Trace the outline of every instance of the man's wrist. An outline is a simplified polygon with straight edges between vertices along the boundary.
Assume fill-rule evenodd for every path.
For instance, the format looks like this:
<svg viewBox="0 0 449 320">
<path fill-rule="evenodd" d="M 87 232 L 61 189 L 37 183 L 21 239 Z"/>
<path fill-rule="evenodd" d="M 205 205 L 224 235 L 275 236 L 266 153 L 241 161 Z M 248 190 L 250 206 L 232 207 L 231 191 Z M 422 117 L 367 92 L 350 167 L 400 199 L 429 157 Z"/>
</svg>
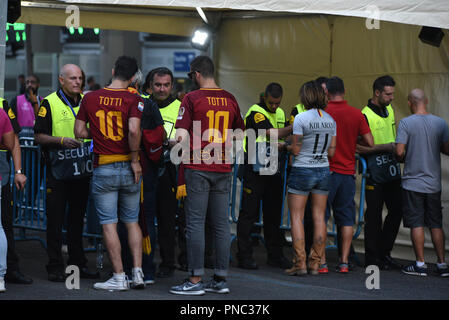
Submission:
<svg viewBox="0 0 449 320">
<path fill-rule="evenodd" d="M 22 170 L 20 169 L 16 170 L 15 169 L 15 174 L 23 174 Z"/>
</svg>

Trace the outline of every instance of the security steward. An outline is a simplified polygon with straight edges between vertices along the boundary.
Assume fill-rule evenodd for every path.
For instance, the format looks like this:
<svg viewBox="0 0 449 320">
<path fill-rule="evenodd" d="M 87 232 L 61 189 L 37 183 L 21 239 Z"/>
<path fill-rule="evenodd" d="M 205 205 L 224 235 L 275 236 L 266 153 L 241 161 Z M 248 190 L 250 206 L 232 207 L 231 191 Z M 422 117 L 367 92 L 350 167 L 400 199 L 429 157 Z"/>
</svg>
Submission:
<svg viewBox="0 0 449 320">
<path fill-rule="evenodd" d="M 84 218 L 88 199 L 90 179 L 92 170 L 91 153 L 88 142 L 81 142 L 75 139 L 74 132 L 75 119 L 82 97 L 81 93 L 82 73 L 78 65 L 68 64 L 62 67 L 59 77 L 61 88 L 57 91 L 47 96 L 42 102 L 37 115 L 34 129 L 35 135 L 35 142 L 42 146 L 47 167 L 47 198 L 46 202 L 47 210 L 47 253 L 50 261 L 47 266 L 48 280 L 56 282 L 65 282 L 64 263 L 61 250 L 62 246 L 62 228 L 67 205 L 68 209 L 67 221 L 68 265 L 75 265 L 79 267 L 81 278 L 98 278 L 100 273 L 89 271 L 86 265 L 87 261 L 83 249 L 82 235 Z"/>
<path fill-rule="evenodd" d="M 1 206 L 2 210 L 1 217 L 1 221 L 7 240 L 7 272 L 5 276 L 6 283 L 25 284 L 30 284 L 34 281 L 20 272 L 19 265 L 19 258 L 16 252 L 15 247 L 13 223 L 12 196 L 12 192 L 9 181 L 11 168 L 9 159 L 12 155 L 14 166 L 14 184 L 17 190 L 24 190 L 27 178 L 22 171 L 21 160 L 21 149 L 18 137 L 21 130 L 17 117 L 13 110 L 9 107 L 7 101 L 0 97 L 0 107 L 4 109 L 9 118 L 15 134 L 15 141 L 14 148 L 10 151 L 4 150 L 0 150 L 0 173 L 2 177 L 1 200 Z"/>
<path fill-rule="evenodd" d="M 147 77 L 148 87 L 151 93 L 150 98 L 157 103 L 164 123 L 164 128 L 168 138 L 164 144 L 164 154 L 162 168 L 160 171 L 157 184 L 157 210 L 156 210 L 158 226 L 158 241 L 160 252 L 161 262 L 156 273 L 156 277 L 163 278 L 171 277 L 175 269 L 175 248 L 177 203 L 176 194 L 177 181 L 176 166 L 170 160 L 169 150 L 175 143 L 175 134 L 176 130 L 174 126 L 177 119 L 181 102 L 170 94 L 173 88 L 173 74 L 168 68 L 160 67 L 151 71 Z"/>
<path fill-rule="evenodd" d="M 386 75 L 375 80 L 373 86 L 373 96 L 362 110 L 366 118 L 374 139 L 374 147 L 369 147 L 357 144 L 357 152 L 363 155 L 367 162 L 368 176 L 366 184 L 366 197 L 367 207 L 365 215 L 365 226 L 364 230 L 365 244 L 365 265 L 376 265 L 383 269 L 400 269 L 402 265 L 390 257 L 402 218 L 402 195 L 400 167 L 394 156 L 396 133 L 394 110 L 391 105 L 394 97 L 395 82 L 391 76 Z M 385 202 L 388 212 L 382 224 L 382 210 Z"/>
<path fill-rule="evenodd" d="M 26 90 L 25 94 L 19 95 L 13 98 L 10 102 L 10 107 L 17 116 L 17 120 L 22 129 L 26 128 L 33 129 L 35 121 L 35 116 L 38 113 L 39 105 L 43 99 L 43 98 L 38 95 L 39 85 L 40 87 L 40 82 L 39 78 L 35 75 L 28 75 L 25 82 L 26 86 Z"/>
<path fill-rule="evenodd" d="M 262 200 L 263 219 L 265 243 L 267 251 L 267 265 L 283 268 L 291 268 L 291 263 L 283 256 L 283 237 L 280 227 L 279 229 L 282 214 L 283 190 L 282 172 L 284 167 L 277 157 L 273 172 L 268 173 L 263 171 L 274 164 L 261 161 L 257 156 L 258 151 L 269 156 L 268 137 L 275 129 L 280 139 L 292 133 L 292 125 L 286 126 L 286 118 L 283 110 L 279 108 L 282 97 L 282 87 L 277 83 L 271 83 L 266 87 L 263 103 L 253 105 L 248 111 L 245 117 L 246 135 L 244 143 L 245 159 L 243 178 L 243 187 L 242 206 L 237 223 L 238 267 L 245 269 L 257 269 L 258 267 L 253 257 L 251 234 L 252 225 L 259 219 L 260 200 Z M 252 131 L 256 133 L 255 147 L 248 144 L 252 141 L 247 137 Z M 279 154 L 282 154 L 281 150 L 285 149 L 285 143 L 278 143 Z M 251 146 L 256 152 L 255 162 L 251 150 Z M 265 134 L 258 135 L 258 130 L 267 130 Z"/>
</svg>

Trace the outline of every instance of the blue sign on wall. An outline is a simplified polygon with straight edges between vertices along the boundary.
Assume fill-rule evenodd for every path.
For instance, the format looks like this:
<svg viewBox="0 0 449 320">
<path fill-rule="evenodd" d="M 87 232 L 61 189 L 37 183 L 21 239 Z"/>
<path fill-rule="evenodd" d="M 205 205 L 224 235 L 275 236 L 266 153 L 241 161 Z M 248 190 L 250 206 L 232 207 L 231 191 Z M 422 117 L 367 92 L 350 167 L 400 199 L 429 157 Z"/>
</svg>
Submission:
<svg viewBox="0 0 449 320">
<path fill-rule="evenodd" d="M 174 52 L 174 71 L 177 72 L 189 72 L 190 70 L 190 63 L 195 57 L 195 53 L 193 52 Z"/>
</svg>

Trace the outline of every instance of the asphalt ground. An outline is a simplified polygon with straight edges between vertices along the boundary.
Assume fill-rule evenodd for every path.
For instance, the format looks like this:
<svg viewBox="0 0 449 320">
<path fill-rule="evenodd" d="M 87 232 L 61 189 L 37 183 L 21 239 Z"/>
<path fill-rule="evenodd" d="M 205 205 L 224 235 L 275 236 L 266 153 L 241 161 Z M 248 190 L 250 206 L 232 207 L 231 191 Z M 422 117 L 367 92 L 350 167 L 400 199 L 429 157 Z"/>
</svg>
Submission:
<svg viewBox="0 0 449 320">
<path fill-rule="evenodd" d="M 234 258 L 230 265 L 228 284 L 231 292 L 227 294 L 208 293 L 200 297 L 174 295 L 168 292 L 171 286 L 179 284 L 189 276 L 186 272 L 176 270 L 172 278 L 155 278 L 156 283 L 141 290 L 131 290 L 124 292 L 114 292 L 93 290 L 93 284 L 99 280 L 80 279 L 80 289 L 68 290 L 64 283 L 56 283 L 48 281 L 45 266 L 47 262 L 46 249 L 37 241 L 16 241 L 16 246 L 20 259 L 20 266 L 23 273 L 33 278 L 34 282 L 30 285 L 7 284 L 5 293 L 0 294 L 0 300 L 105 300 L 184 301 L 201 302 L 210 300 L 217 301 L 284 301 L 301 300 L 305 301 L 360 300 L 449 300 L 449 278 L 442 278 L 430 272 L 426 278 L 402 274 L 399 270 L 379 271 L 378 289 L 368 289 L 366 283 L 375 284 L 371 273 L 367 273 L 364 267 L 358 266 L 347 274 L 340 274 L 334 271 L 337 261 L 337 253 L 334 248 L 326 251 L 330 272 L 326 275 L 289 276 L 284 274 L 282 269 L 266 265 L 265 247 L 261 244 L 254 247 L 256 260 L 259 266 L 259 270 L 246 270 L 238 268 Z M 104 266 L 100 273 L 104 281 L 110 276 L 111 266 L 105 252 Z M 87 252 L 88 264 L 91 269 L 96 268 L 96 252 Z M 287 246 L 283 249 L 288 259 L 292 258 L 292 248 Z M 213 275 L 213 270 L 206 269 L 205 281 Z M 43 232 L 28 232 L 29 235 L 46 236 Z M 236 253 L 236 246 L 234 242 L 231 249 L 233 258 Z M 357 257 L 363 264 L 363 254 L 358 253 Z M 155 262 L 159 263 L 159 257 L 156 253 Z M 431 271 L 436 266 L 428 264 Z M 411 261 L 398 260 L 405 264 Z"/>
</svg>

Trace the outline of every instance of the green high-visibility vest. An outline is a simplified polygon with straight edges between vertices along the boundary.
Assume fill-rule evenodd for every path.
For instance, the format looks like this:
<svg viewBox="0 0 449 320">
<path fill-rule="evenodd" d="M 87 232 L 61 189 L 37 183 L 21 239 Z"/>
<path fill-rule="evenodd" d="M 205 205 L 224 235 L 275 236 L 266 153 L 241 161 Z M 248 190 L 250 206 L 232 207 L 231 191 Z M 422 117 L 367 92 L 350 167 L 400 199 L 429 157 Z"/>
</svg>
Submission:
<svg viewBox="0 0 449 320">
<path fill-rule="evenodd" d="M 49 103 L 51 111 L 52 121 L 52 136 L 59 137 L 64 137 L 75 138 L 74 132 L 75 118 L 70 107 L 63 102 L 58 96 L 56 91 L 45 98 Z M 73 108 L 76 115 L 79 110 L 79 105 Z M 39 111 L 39 115 L 42 112 L 47 112 L 41 109 L 46 107 L 41 107 Z M 83 96 L 81 94 L 81 99 Z"/>
<path fill-rule="evenodd" d="M 378 115 L 373 111 L 370 107 L 366 106 L 362 109 L 362 113 L 367 117 L 370 129 L 374 139 L 374 144 L 378 145 L 381 144 L 386 144 L 395 142 L 396 136 L 396 131 L 394 113 L 392 106 L 388 105 L 386 108 L 389 115 L 385 118 Z"/>
<path fill-rule="evenodd" d="M 301 104 L 297 104 L 296 107 L 296 108 L 298 112 L 298 114 L 305 112 L 306 110 L 304 105 L 300 103 Z"/>
<path fill-rule="evenodd" d="M 277 108 L 275 113 L 271 113 L 266 110 L 258 105 L 256 104 L 252 106 L 251 106 L 245 116 L 244 122 L 246 127 L 246 120 L 249 115 L 253 112 L 257 112 L 263 114 L 269 121 L 273 127 L 273 128 L 277 129 L 282 128 L 285 126 L 285 115 L 284 111 L 280 108 L 279 107 Z M 256 140 L 256 142 L 266 142 L 268 138 L 264 135 L 259 135 Z M 243 144 L 244 151 L 246 152 L 247 150 L 246 146 L 247 142 L 246 135 Z"/>
<path fill-rule="evenodd" d="M 171 104 L 163 108 L 160 108 L 159 110 L 164 121 L 164 128 L 167 134 L 168 139 L 174 139 L 176 130 L 174 127 L 179 113 L 179 110 L 181 103 L 179 100 L 175 99 Z"/>
<path fill-rule="evenodd" d="M 294 108 L 296 108 L 297 112 L 297 114 L 303 113 L 303 112 L 307 111 L 304 106 L 304 105 L 300 103 L 301 104 L 297 104 Z M 294 121 L 295 116 L 291 115 L 290 119 L 289 121 L 291 125 L 292 123 L 293 125 Z"/>
</svg>

